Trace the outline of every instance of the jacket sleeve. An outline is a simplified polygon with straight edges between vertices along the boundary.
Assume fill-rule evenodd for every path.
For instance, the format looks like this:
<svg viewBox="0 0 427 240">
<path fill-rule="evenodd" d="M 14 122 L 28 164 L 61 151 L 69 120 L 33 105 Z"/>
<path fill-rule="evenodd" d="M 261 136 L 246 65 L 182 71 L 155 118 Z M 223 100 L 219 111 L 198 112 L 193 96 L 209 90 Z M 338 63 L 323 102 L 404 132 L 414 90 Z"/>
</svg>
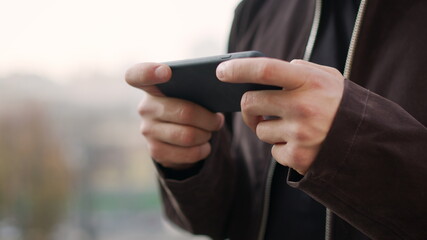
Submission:
<svg viewBox="0 0 427 240">
<path fill-rule="evenodd" d="M 234 186 L 234 181 L 235 168 L 232 164 L 229 147 L 230 138 L 227 131 L 224 129 L 214 135 L 211 141 L 212 145 L 212 153 L 204 162 L 203 166 L 197 174 L 182 180 L 178 180 L 166 178 L 163 171 L 158 168 L 158 177 L 165 214 L 171 221 L 180 227 L 192 233 L 197 234 L 207 235 L 214 239 L 224 239 L 227 233 L 226 232 L 232 200 L 232 190 Z"/>
<path fill-rule="evenodd" d="M 291 173 L 288 177 L 288 183 L 292 186 L 298 188 L 307 193 L 364 233 L 374 239 L 427 239 L 427 128 L 411 116 L 399 106 L 347 80 L 343 98 L 331 129 L 313 165 L 302 179 L 294 179 Z"/>
</svg>

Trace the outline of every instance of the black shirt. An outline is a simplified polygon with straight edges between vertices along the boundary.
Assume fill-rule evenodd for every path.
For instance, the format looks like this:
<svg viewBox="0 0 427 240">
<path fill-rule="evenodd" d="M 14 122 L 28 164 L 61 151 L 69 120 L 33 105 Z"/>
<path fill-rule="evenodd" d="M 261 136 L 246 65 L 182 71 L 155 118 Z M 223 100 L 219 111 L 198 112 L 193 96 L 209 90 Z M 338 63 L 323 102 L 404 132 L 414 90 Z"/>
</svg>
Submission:
<svg viewBox="0 0 427 240">
<path fill-rule="evenodd" d="M 325 222 L 326 208 L 314 200 L 304 193 L 287 185 L 286 179 L 288 168 L 277 163 L 275 170 L 271 188 L 269 216 L 267 226 L 265 239 L 271 240 L 278 239 L 288 239 L 293 240 L 302 239 L 319 240 L 325 238 Z M 361 0 L 323 0 L 319 28 L 310 61 L 316 63 L 333 67 L 343 72 L 353 29 L 359 6 Z"/>
</svg>

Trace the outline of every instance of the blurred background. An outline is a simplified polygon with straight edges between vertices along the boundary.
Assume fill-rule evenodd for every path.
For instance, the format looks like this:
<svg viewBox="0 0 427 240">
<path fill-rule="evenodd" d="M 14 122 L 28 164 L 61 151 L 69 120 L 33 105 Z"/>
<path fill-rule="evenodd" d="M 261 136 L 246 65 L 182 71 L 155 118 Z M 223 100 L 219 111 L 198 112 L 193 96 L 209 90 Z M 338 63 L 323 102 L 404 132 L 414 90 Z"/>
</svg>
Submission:
<svg viewBox="0 0 427 240">
<path fill-rule="evenodd" d="M 144 140 L 139 132 L 139 119 L 136 108 L 143 93 L 127 85 L 124 80 L 124 74 L 127 68 L 136 63 L 146 61 L 167 61 L 226 53 L 227 39 L 234 9 L 240 0 L 37 0 L 0 0 L 0 240 L 80 240 L 193 239 L 168 224 L 163 218 L 153 166 L 144 146 Z"/>
</svg>

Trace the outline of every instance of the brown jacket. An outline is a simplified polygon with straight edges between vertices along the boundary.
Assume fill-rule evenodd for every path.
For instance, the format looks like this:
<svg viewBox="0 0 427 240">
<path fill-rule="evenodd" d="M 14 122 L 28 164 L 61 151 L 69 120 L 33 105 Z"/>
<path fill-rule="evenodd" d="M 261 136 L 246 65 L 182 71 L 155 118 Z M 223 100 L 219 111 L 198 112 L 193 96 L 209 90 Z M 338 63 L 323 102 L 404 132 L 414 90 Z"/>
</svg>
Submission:
<svg viewBox="0 0 427 240">
<path fill-rule="evenodd" d="M 354 227 L 373 239 L 427 239 L 427 29 L 427 0 L 363 0 L 361 6 L 346 65 L 346 78 L 344 95 L 331 129 L 313 165 L 302 179 L 295 179 L 291 170 L 287 180 L 290 185 L 303 191 L 321 203 Z M 178 225 L 194 233 L 208 235 L 215 239 L 259 239 L 265 206 L 269 199 L 264 196 L 267 188 L 271 163 L 270 146 L 261 142 L 242 122 L 240 114 L 235 114 L 232 137 L 225 129 L 212 137 L 213 151 L 198 174 L 185 180 L 179 181 L 159 177 L 166 215 Z M 264 52 L 267 56 L 288 60 L 310 56 L 310 38 L 315 36 L 312 26 L 316 7 L 315 0 L 245 0 L 237 9 L 230 40 L 230 51 L 239 51 L 252 49 Z M 356 239 L 338 226 L 331 230 L 336 239 Z"/>
</svg>

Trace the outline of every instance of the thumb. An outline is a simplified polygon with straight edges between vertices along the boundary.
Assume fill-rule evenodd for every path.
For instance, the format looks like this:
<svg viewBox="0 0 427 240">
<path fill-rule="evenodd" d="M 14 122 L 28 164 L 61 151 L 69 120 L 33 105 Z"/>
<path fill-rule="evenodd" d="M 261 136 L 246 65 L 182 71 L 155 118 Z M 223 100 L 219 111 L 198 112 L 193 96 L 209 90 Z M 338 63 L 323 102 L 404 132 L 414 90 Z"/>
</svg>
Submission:
<svg viewBox="0 0 427 240">
<path fill-rule="evenodd" d="M 125 79 L 128 84 L 132 86 L 140 89 L 152 95 L 157 96 L 163 96 L 159 89 L 153 85 L 166 82 L 170 79 L 172 73 L 170 68 L 167 64 L 153 63 L 141 63 L 135 65 L 129 69 L 127 71 L 125 75 Z"/>
</svg>

